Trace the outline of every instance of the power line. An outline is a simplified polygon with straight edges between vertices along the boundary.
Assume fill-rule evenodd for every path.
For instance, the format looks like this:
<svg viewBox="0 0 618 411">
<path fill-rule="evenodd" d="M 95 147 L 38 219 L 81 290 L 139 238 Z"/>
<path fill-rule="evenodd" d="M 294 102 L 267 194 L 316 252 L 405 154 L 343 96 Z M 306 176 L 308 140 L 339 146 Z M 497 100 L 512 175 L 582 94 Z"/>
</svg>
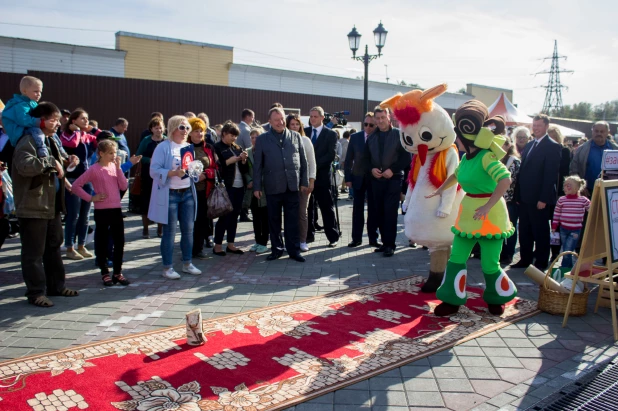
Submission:
<svg viewBox="0 0 618 411">
<path fill-rule="evenodd" d="M 80 31 L 103 32 L 115 33 L 115 30 L 92 29 L 81 28 L 65 27 L 50 26 L 38 25 L 24 24 L 18 23 L 0 22 L 0 25 L 6 25 L 26 27 L 46 28 L 51 29 L 67 30 Z"/>
</svg>

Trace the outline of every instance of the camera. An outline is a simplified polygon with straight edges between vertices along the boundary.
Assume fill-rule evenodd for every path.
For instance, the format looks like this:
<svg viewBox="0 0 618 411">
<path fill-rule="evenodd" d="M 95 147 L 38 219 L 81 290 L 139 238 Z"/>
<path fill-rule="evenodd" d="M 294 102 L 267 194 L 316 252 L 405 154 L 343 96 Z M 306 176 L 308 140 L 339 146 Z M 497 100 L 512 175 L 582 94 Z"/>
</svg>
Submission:
<svg viewBox="0 0 618 411">
<path fill-rule="evenodd" d="M 325 125 L 329 123 L 334 119 L 336 119 L 337 123 L 338 124 L 343 126 L 347 125 L 347 119 L 344 117 L 350 114 L 350 112 L 348 111 L 339 111 L 341 112 L 328 113 L 324 113 L 324 118 L 323 122 Z"/>
</svg>

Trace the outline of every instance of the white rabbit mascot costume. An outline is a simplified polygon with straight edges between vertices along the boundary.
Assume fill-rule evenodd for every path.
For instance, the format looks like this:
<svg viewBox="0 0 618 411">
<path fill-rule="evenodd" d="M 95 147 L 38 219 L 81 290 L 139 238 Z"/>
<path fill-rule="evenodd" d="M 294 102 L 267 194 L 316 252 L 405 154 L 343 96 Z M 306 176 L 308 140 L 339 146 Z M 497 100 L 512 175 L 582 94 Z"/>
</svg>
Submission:
<svg viewBox="0 0 618 411">
<path fill-rule="evenodd" d="M 453 174 L 459 163 L 458 149 L 454 144 L 456 137 L 452 120 L 445 110 L 433 101 L 447 90 L 446 83 L 426 90 L 413 90 L 404 94 L 399 94 L 379 104 L 384 108 L 388 107 L 400 124 L 401 136 L 401 143 L 405 149 L 413 155 L 408 181 L 409 185 L 402 209 L 407 212 L 404 218 L 405 234 L 410 240 L 429 248 L 430 256 L 430 270 L 429 277 L 420 291 L 429 293 L 435 292 L 441 284 L 453 240 L 452 229 L 464 192 L 456 185 L 446 190 L 443 194 L 429 199 L 425 197 L 438 189 L 449 175 Z"/>
</svg>

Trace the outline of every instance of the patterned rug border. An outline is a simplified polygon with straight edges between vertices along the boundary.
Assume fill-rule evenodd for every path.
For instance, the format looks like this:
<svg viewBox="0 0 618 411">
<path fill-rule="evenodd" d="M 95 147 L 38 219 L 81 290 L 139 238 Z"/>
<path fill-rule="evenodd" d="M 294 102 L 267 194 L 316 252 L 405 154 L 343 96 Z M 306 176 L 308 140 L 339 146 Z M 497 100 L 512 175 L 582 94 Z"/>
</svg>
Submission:
<svg viewBox="0 0 618 411">
<path fill-rule="evenodd" d="M 357 383 L 434 354 L 441 352 L 523 320 L 541 313 L 538 309 L 511 319 L 504 319 L 492 325 L 488 325 L 482 329 L 474 332 L 461 339 L 434 348 L 417 355 L 413 358 L 406 358 L 378 369 L 317 390 L 307 395 L 297 397 L 278 404 L 268 411 L 281 410 Z M 348 289 L 336 291 L 322 295 L 254 309 L 202 321 L 205 325 L 209 323 L 268 310 L 272 310 L 279 307 L 285 307 L 315 300 L 323 299 L 382 285 L 420 278 L 422 280 L 426 279 L 421 274 L 409 276 Z M 131 334 L 110 339 L 95 341 L 87 344 L 75 345 L 59 350 L 54 350 L 0 362 L 0 366 L 6 366 L 22 361 L 31 360 L 110 343 L 132 339 L 154 334 L 164 333 L 185 328 L 185 324 L 176 326 L 164 327 L 155 330 Z M 523 301 L 534 301 L 529 299 L 518 298 Z M 98 358 L 106 356 L 106 354 L 92 358 Z"/>
</svg>

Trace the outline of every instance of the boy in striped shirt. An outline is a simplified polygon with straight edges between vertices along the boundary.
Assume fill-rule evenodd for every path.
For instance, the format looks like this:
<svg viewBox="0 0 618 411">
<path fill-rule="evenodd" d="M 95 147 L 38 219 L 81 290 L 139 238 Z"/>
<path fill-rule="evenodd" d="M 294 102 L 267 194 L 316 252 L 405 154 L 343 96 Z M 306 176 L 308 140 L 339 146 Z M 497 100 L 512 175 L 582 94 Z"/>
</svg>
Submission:
<svg viewBox="0 0 618 411">
<path fill-rule="evenodd" d="M 560 228 L 560 235 L 562 247 L 562 251 L 574 251 L 579 239 L 585 213 L 590 208 L 590 200 L 584 196 L 581 195 L 581 191 L 586 187 L 586 181 L 578 176 L 574 175 L 565 178 L 564 187 L 565 195 L 560 197 L 555 208 L 552 223 L 552 231 L 556 231 Z M 562 259 L 562 267 L 573 268 L 573 261 L 571 255 L 565 255 Z"/>
</svg>

